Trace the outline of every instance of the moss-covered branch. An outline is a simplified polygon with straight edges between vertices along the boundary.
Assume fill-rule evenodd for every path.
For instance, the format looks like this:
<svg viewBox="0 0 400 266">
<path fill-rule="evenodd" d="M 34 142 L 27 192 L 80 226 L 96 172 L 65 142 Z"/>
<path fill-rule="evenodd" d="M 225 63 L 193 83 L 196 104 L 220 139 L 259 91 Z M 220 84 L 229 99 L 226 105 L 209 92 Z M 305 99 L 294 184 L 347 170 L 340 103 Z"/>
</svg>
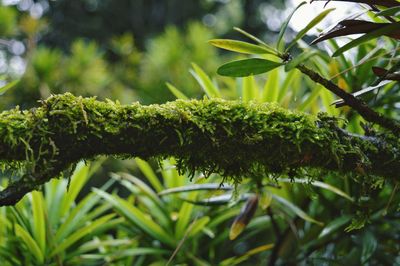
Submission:
<svg viewBox="0 0 400 266">
<path fill-rule="evenodd" d="M 198 171 L 218 173 L 238 180 L 244 176 L 258 177 L 270 173 L 287 173 L 291 170 L 303 167 L 319 168 L 343 172 L 350 172 L 365 176 L 372 175 L 395 179 L 400 171 L 400 144 L 398 139 L 390 134 L 372 137 L 357 136 L 346 133 L 337 127 L 335 119 L 324 116 L 317 117 L 300 113 L 290 112 L 275 105 L 218 100 L 206 100 L 177 101 L 159 105 L 143 106 L 137 103 L 127 106 L 112 102 L 101 102 L 91 98 L 76 97 L 70 94 L 53 96 L 42 102 L 41 107 L 24 111 L 16 109 L 0 113 L 0 159 L 6 166 L 15 165 L 25 168 L 25 173 L 22 178 L 12 183 L 4 190 L 0 192 L 0 205 L 14 204 L 25 194 L 58 175 L 72 164 L 82 159 L 89 159 L 97 155 L 118 155 L 138 156 L 145 159 L 151 157 L 163 158 L 169 156 L 177 157 L 179 169 L 191 172 Z"/>
</svg>

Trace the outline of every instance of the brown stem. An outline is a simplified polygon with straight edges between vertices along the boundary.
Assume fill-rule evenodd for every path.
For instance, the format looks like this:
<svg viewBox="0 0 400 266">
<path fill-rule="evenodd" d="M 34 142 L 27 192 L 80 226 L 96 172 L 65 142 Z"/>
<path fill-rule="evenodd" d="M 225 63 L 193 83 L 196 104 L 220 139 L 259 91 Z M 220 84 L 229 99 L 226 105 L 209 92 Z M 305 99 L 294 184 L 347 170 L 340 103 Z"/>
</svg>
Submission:
<svg viewBox="0 0 400 266">
<path fill-rule="evenodd" d="M 392 131 L 393 133 L 398 134 L 400 133 L 400 124 L 395 120 L 389 118 L 377 112 L 372 109 L 363 101 L 357 98 L 351 94 L 342 89 L 331 81 L 323 77 L 319 74 L 303 65 L 298 65 L 296 68 L 306 75 L 315 82 L 320 84 L 333 93 L 344 100 L 347 105 L 348 105 L 358 112 L 364 119 L 368 121 L 379 125 L 383 127 Z"/>
</svg>

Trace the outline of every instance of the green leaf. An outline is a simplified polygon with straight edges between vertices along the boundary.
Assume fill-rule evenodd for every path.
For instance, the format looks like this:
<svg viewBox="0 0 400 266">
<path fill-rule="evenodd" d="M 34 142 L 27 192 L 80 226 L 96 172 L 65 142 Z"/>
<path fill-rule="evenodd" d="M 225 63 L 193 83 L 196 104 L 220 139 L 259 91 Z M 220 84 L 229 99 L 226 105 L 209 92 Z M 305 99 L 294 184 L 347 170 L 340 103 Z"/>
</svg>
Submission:
<svg viewBox="0 0 400 266">
<path fill-rule="evenodd" d="M 341 190 L 329 184 L 323 182 L 317 181 L 312 181 L 310 182 L 306 179 L 297 179 L 297 178 L 292 180 L 290 179 L 279 179 L 279 182 L 292 183 L 296 183 L 309 184 L 318 187 L 323 188 L 332 192 L 338 195 L 343 197 L 352 202 L 354 202 L 354 199 L 352 198 L 347 194 Z"/>
<path fill-rule="evenodd" d="M 244 254 L 240 256 L 234 257 L 229 258 L 222 261 L 219 265 L 222 266 L 229 266 L 238 265 L 244 262 L 254 255 L 271 249 L 274 247 L 274 244 L 266 244 L 268 245 L 263 245 L 256 248 L 252 249 L 248 251 Z"/>
<path fill-rule="evenodd" d="M 249 54 L 275 54 L 275 52 L 269 49 L 264 46 L 259 45 L 255 45 L 250 43 L 234 40 L 226 39 L 214 39 L 209 41 L 210 44 L 219 48 L 240 53 Z"/>
<path fill-rule="evenodd" d="M 218 68 L 217 73 L 223 76 L 239 77 L 243 77 L 265 73 L 270 71 L 284 64 L 282 63 L 276 62 L 263 59 L 255 58 L 247 59 L 235 61 L 230 62 L 225 64 Z"/>
<path fill-rule="evenodd" d="M 279 50 L 282 44 L 281 43 L 283 39 L 284 33 L 285 33 L 289 23 L 292 17 L 297 10 L 302 6 L 308 2 L 304 1 L 303 1 L 296 7 L 286 19 L 284 23 L 282 24 L 277 41 L 277 45 L 276 46 L 278 50 Z"/>
<path fill-rule="evenodd" d="M 315 26 L 325 18 L 328 14 L 334 10 L 335 10 L 335 8 L 331 8 L 323 11 L 317 16 L 303 29 L 298 33 L 294 39 L 288 46 L 285 51 L 289 51 L 297 42 L 299 40 L 305 36 L 309 30 Z"/>
<path fill-rule="evenodd" d="M 175 247 L 175 239 L 171 236 L 161 227 L 146 214 L 126 200 L 123 199 L 115 195 L 111 195 L 101 190 L 93 188 L 94 192 L 99 195 L 108 202 L 113 205 L 116 210 L 129 221 L 152 237 L 159 240 L 172 247 Z"/>
<path fill-rule="evenodd" d="M 99 202 L 100 198 L 101 197 L 97 195 L 93 191 L 85 196 L 82 200 L 80 200 L 79 204 L 75 206 L 69 214 L 70 215 L 66 216 L 64 221 L 58 229 L 55 235 L 55 241 L 60 241 L 68 236 L 72 232 L 76 230 L 80 227 L 84 225 L 91 216 L 89 212 L 93 207 L 93 206 Z M 111 186 L 114 182 L 111 178 L 106 184 L 101 187 L 102 190 L 105 190 Z M 105 211 L 108 209 L 104 210 Z"/>
<path fill-rule="evenodd" d="M 20 80 L 15 80 L 11 82 L 10 82 L 7 84 L 1 87 L 0 88 L 0 95 L 2 95 L 8 90 L 16 85 L 19 81 Z"/>
<path fill-rule="evenodd" d="M 362 245 L 361 260 L 361 264 L 364 265 L 366 264 L 376 250 L 378 245 L 377 240 L 374 236 L 370 231 L 366 231 L 363 236 L 362 239 Z"/>
<path fill-rule="evenodd" d="M 261 45 L 271 51 L 273 51 L 272 55 L 273 54 L 278 56 L 278 52 L 272 47 L 267 44 L 258 38 L 251 34 L 239 28 L 235 27 L 234 26 L 234 30 L 235 30 Z"/>
<path fill-rule="evenodd" d="M 44 262 L 44 256 L 41 250 L 38 245 L 28 232 L 18 224 L 16 222 L 15 227 L 15 232 L 16 236 L 21 238 L 22 240 L 26 245 L 28 249 L 42 266 Z"/>
<path fill-rule="evenodd" d="M 340 216 L 340 217 L 335 219 L 326 225 L 319 235 L 318 238 L 322 238 L 334 232 L 346 224 L 351 220 L 351 216 L 347 215 L 343 215 L 345 216 Z"/>
<path fill-rule="evenodd" d="M 306 221 L 317 224 L 318 225 L 323 226 L 323 223 L 316 220 L 310 216 L 298 207 L 292 203 L 285 199 L 281 197 L 274 194 L 271 196 L 280 203 L 285 206 L 294 213 L 301 218 Z"/>
<path fill-rule="evenodd" d="M 166 85 L 167 87 L 174 96 L 178 99 L 188 100 L 189 98 L 182 92 L 174 86 L 171 84 L 167 82 L 166 81 Z"/>
<path fill-rule="evenodd" d="M 243 78 L 242 89 L 242 100 L 243 102 L 247 102 L 252 100 L 256 100 L 258 95 L 258 87 L 254 78 L 254 76 L 250 75 L 252 76 L 245 77 Z"/>
<path fill-rule="evenodd" d="M 193 70 L 190 70 L 190 72 L 197 81 L 209 98 L 217 98 L 221 97 L 219 89 L 214 85 L 210 78 L 199 66 L 192 62 L 192 66 Z"/>
<path fill-rule="evenodd" d="M 178 239 L 182 239 L 187 229 L 190 222 L 190 218 L 191 218 L 194 206 L 194 205 L 188 202 L 184 202 L 181 206 L 180 210 L 178 214 L 178 219 L 175 228 L 175 237 Z M 191 192 L 188 196 L 187 201 L 191 201 L 196 199 L 198 193 L 196 192 Z"/>
<path fill-rule="evenodd" d="M 151 167 L 147 162 L 139 158 L 136 158 L 135 160 L 139 168 L 144 175 L 157 192 L 162 191 L 163 189 L 163 187 L 161 183 Z"/>
<path fill-rule="evenodd" d="M 50 254 L 51 257 L 61 252 L 63 252 L 72 245 L 82 238 L 92 233 L 100 227 L 104 225 L 115 216 L 116 215 L 112 213 L 104 216 L 98 219 L 93 221 L 86 226 L 78 230 L 72 234 L 67 238 L 60 242 L 59 244 Z"/>
<path fill-rule="evenodd" d="M 82 162 L 78 163 L 71 177 L 70 178 L 70 184 L 67 192 L 65 192 L 63 200 L 61 206 L 61 212 L 60 216 L 62 217 L 69 211 L 71 207 L 74 203 L 76 198 L 89 178 L 89 170 L 90 166 L 81 161 Z"/>
<path fill-rule="evenodd" d="M 44 201 L 42 192 L 34 191 L 31 193 L 32 197 L 32 205 L 33 221 L 32 232 L 37 244 L 41 250 L 41 254 L 45 254 L 46 244 L 46 227 L 45 229 L 46 222 L 44 210 Z"/>
<path fill-rule="evenodd" d="M 206 225 L 210 222 L 210 217 L 206 216 L 202 217 L 201 218 L 194 221 L 190 231 L 188 235 L 190 237 L 194 236 L 198 233 L 203 230 Z"/>
<path fill-rule="evenodd" d="M 368 41 L 382 36 L 393 31 L 398 29 L 400 26 L 400 22 L 396 22 L 386 26 L 374 31 L 372 31 L 358 38 L 351 41 L 337 50 L 336 50 L 332 56 L 334 57 L 338 56 L 342 54 L 346 51 L 352 48 L 360 45 L 363 43 Z"/>
<path fill-rule="evenodd" d="M 225 190 L 231 190 L 234 188 L 231 186 L 225 185 L 223 186 L 222 187 L 220 183 L 209 183 L 205 184 L 197 184 L 184 186 L 180 187 L 176 187 L 164 190 L 158 193 L 158 195 L 162 196 L 170 194 L 180 193 L 184 192 L 199 191 L 204 190 L 208 191 Z"/>
<path fill-rule="evenodd" d="M 375 14 L 375 16 L 396 16 L 400 15 L 400 6 L 398 6 L 396 7 L 388 8 L 388 9 L 381 11 Z"/>
<path fill-rule="evenodd" d="M 261 102 L 276 102 L 278 99 L 280 89 L 279 74 L 279 69 L 274 69 L 268 73 L 261 97 Z"/>
</svg>

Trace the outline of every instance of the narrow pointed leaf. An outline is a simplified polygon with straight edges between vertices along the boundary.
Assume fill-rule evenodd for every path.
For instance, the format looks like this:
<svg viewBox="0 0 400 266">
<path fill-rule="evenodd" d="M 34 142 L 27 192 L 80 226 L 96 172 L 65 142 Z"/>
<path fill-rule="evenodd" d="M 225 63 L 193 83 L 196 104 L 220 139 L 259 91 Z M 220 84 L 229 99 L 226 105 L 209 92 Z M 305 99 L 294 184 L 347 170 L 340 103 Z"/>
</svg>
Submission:
<svg viewBox="0 0 400 266">
<path fill-rule="evenodd" d="M 32 194 L 32 201 L 33 223 L 33 235 L 43 255 L 45 253 L 46 235 L 46 230 L 45 226 L 46 222 L 45 220 L 44 205 L 44 201 L 42 192 L 36 191 L 34 191 L 30 194 Z"/>
<path fill-rule="evenodd" d="M 158 195 L 162 196 L 172 194 L 185 192 L 198 191 L 204 190 L 208 191 L 223 190 L 231 190 L 234 188 L 226 185 L 222 186 L 218 183 L 209 183 L 207 184 L 198 184 L 190 185 L 179 187 L 172 188 L 164 190 L 158 193 Z"/>
<path fill-rule="evenodd" d="M 296 7 L 286 19 L 284 23 L 282 24 L 277 41 L 277 45 L 276 46 L 278 50 L 279 50 L 282 44 L 281 44 L 283 40 L 284 33 L 285 33 L 289 23 L 292 17 L 298 9 L 302 6 L 308 2 L 304 1 L 303 1 Z"/>
<path fill-rule="evenodd" d="M 258 43 L 263 46 L 269 50 L 274 51 L 276 55 L 278 54 L 276 50 L 272 47 L 267 44 L 258 38 L 251 34 L 239 28 L 235 27 L 234 26 L 234 30 L 235 30 L 249 38 L 254 41 Z"/>
<path fill-rule="evenodd" d="M 362 3 L 370 5 L 378 5 L 387 7 L 391 7 L 400 6 L 400 2 L 399 2 L 395 0 L 328 0 L 313 0 L 310 2 L 317 1 L 322 1 L 327 2 L 331 1 L 346 2 L 358 3 Z"/>
<path fill-rule="evenodd" d="M 277 200 L 280 203 L 288 208 L 288 209 L 301 218 L 306 221 L 317 224 L 321 226 L 323 226 L 323 223 L 316 220 L 310 216 L 298 207 L 292 203 L 285 199 L 281 197 L 274 194 L 273 195 L 273 199 Z"/>
<path fill-rule="evenodd" d="M 19 81 L 20 80 L 15 80 L 11 82 L 10 82 L 5 85 L 1 87 L 0 88 L 0 95 L 4 94 L 7 91 L 11 88 L 15 86 Z"/>
<path fill-rule="evenodd" d="M 319 235 L 318 238 L 322 238 L 332 233 L 333 233 L 349 222 L 350 222 L 351 218 L 351 216 L 347 215 L 345 215 L 335 219 L 326 225 Z"/>
<path fill-rule="evenodd" d="M 44 256 L 39 246 L 28 232 L 18 224 L 15 224 L 15 232 L 16 236 L 20 237 L 27 247 L 28 249 L 41 265 L 44 261 Z"/>
<path fill-rule="evenodd" d="M 396 7 L 389 8 L 387 9 L 382 11 L 375 14 L 375 16 L 399 16 L 400 14 L 400 6 L 398 6 Z"/>
<path fill-rule="evenodd" d="M 209 98 L 213 98 L 218 97 L 216 98 L 221 97 L 219 89 L 214 85 L 210 78 L 197 64 L 193 63 L 192 64 L 192 68 L 194 69 L 190 71 L 190 72 L 200 85 Z"/>
<path fill-rule="evenodd" d="M 335 57 L 342 54 L 346 51 L 370 40 L 380 37 L 393 31 L 398 29 L 400 26 L 400 22 L 396 22 L 374 31 L 368 33 L 358 38 L 351 41 L 342 47 L 335 51 L 333 55 L 331 56 Z"/>
<path fill-rule="evenodd" d="M 276 62 L 268 60 L 256 58 L 247 59 L 230 62 L 225 64 L 218 68 L 217 73 L 223 76 L 240 77 L 244 77 L 252 75 L 256 75 L 268 72 L 284 64 L 282 63 Z"/>
<path fill-rule="evenodd" d="M 219 48 L 235 52 L 247 54 L 274 54 L 276 53 L 272 50 L 265 47 L 266 46 L 257 45 L 241 41 L 226 39 L 214 39 L 209 41 L 210 44 Z"/>
<path fill-rule="evenodd" d="M 135 160 L 139 168 L 145 176 L 150 183 L 155 189 L 158 192 L 164 189 L 163 188 L 163 187 L 157 176 L 154 172 L 150 165 L 145 161 L 139 158 L 136 158 Z"/>
<path fill-rule="evenodd" d="M 101 190 L 93 188 L 94 192 L 111 204 L 112 204 L 115 209 L 130 222 L 141 229 L 149 235 L 154 238 L 159 240 L 172 247 L 176 245 L 174 238 L 167 233 L 162 227 L 150 218 L 138 208 L 134 206 L 129 202 L 115 195 L 112 195 Z"/>
<path fill-rule="evenodd" d="M 93 221 L 84 227 L 78 230 L 65 239 L 51 252 L 50 256 L 53 256 L 61 252 L 63 252 L 72 245 L 82 238 L 96 230 L 100 227 L 104 225 L 112 219 L 115 215 L 116 214 L 112 213 L 104 216 L 98 219 Z"/>
<path fill-rule="evenodd" d="M 325 18 L 328 14 L 334 10 L 336 9 L 334 8 L 329 9 L 325 10 L 322 12 L 317 16 L 308 24 L 307 23 L 306 27 L 299 32 L 294 39 L 288 46 L 286 49 L 286 51 L 290 50 L 296 43 L 299 40 L 305 36 L 309 30 L 315 26 Z"/>
<path fill-rule="evenodd" d="M 258 196 L 256 195 L 252 195 L 247 201 L 236 218 L 235 219 L 230 229 L 229 235 L 229 239 L 232 240 L 236 239 L 238 235 L 240 235 L 244 229 L 253 217 L 257 209 L 258 203 Z"/>
<path fill-rule="evenodd" d="M 171 84 L 167 82 L 166 85 L 167 87 L 170 91 L 177 99 L 181 99 L 185 100 L 189 99 L 184 93 Z"/>
</svg>

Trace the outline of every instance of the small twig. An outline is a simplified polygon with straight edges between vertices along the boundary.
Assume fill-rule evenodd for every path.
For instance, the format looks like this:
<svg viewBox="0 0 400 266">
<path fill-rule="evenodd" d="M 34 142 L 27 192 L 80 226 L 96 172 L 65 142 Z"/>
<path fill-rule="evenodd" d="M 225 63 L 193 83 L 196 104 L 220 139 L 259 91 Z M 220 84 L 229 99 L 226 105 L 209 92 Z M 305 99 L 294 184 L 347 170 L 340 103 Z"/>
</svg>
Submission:
<svg viewBox="0 0 400 266">
<path fill-rule="evenodd" d="M 188 238 L 189 234 L 191 231 L 198 218 L 198 215 L 196 215 L 196 216 L 192 222 L 187 229 L 184 235 L 178 244 L 176 248 L 166 264 L 166 266 L 168 266 L 173 260 L 176 255 L 183 245 L 186 239 Z"/>
<path fill-rule="evenodd" d="M 306 75 L 315 82 L 320 84 L 333 93 L 344 100 L 344 102 L 358 112 L 364 119 L 368 121 L 379 125 L 390 130 L 396 134 L 400 134 L 400 124 L 396 121 L 385 116 L 377 112 L 372 109 L 363 101 L 357 98 L 350 93 L 347 92 L 331 81 L 323 77 L 319 74 L 303 65 L 299 64 L 296 68 Z"/>
</svg>

